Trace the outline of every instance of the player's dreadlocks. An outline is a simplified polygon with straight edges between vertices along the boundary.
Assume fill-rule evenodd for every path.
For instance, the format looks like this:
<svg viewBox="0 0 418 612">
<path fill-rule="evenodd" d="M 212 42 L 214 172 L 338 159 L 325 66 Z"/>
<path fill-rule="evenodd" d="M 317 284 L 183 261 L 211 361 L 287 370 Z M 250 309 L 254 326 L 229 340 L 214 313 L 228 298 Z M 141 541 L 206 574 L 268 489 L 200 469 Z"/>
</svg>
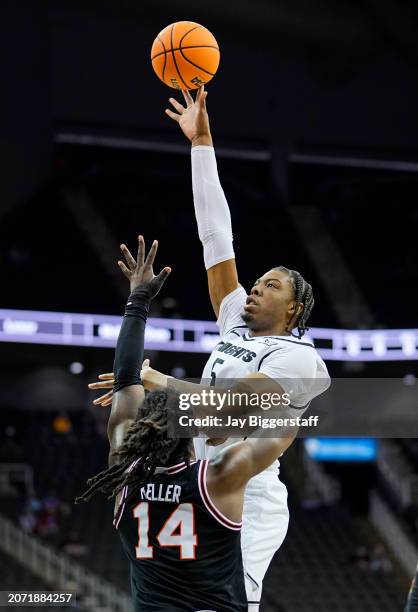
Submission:
<svg viewBox="0 0 418 612">
<path fill-rule="evenodd" d="M 121 462 L 99 473 L 87 481 L 88 488 L 81 496 L 76 498 L 75 503 L 87 501 L 98 491 L 108 495 L 108 499 L 116 496 L 126 485 L 131 485 L 127 502 L 143 484 L 152 478 L 158 466 L 165 466 L 169 461 L 174 463 L 184 461 L 188 464 L 190 455 L 191 439 L 181 438 L 169 439 L 167 431 L 167 416 L 168 410 L 176 410 L 178 406 L 178 395 L 171 391 L 154 391 L 147 394 L 136 419 L 127 431 L 124 441 L 118 452 L 121 457 Z M 126 471 L 134 459 L 142 458 L 131 471 Z"/>
<path fill-rule="evenodd" d="M 296 302 L 303 304 L 303 311 L 296 321 L 295 326 L 297 324 L 299 340 L 301 339 L 305 332 L 310 329 L 306 325 L 312 311 L 314 304 L 314 300 L 312 286 L 306 282 L 300 273 L 294 270 L 289 269 L 283 266 L 273 268 L 288 274 L 293 288 Z"/>
</svg>

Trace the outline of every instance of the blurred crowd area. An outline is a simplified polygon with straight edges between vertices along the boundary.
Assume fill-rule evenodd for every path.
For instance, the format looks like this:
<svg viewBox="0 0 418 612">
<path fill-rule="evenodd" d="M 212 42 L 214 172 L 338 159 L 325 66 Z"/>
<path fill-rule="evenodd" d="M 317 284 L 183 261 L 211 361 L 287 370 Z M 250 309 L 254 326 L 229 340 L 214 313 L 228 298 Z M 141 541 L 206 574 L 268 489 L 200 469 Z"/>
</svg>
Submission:
<svg viewBox="0 0 418 612">
<path fill-rule="evenodd" d="M 149 242 L 155 237 L 161 241 L 157 265 L 172 265 L 173 274 L 153 308 L 154 316 L 213 320 L 207 289 L 205 269 L 194 217 L 189 156 L 185 154 L 154 153 L 61 145 L 56 148 L 55 177 L 35 196 L 4 216 L 0 225 L 0 271 L 8 288 L 3 301 L 3 307 L 31 309 L 119 314 L 127 291 L 125 280 L 116 266 L 121 241 L 135 249 L 137 233 L 143 233 Z M 342 327 L 350 314 L 340 306 L 346 300 L 348 309 L 354 299 L 365 302 L 367 308 L 348 327 L 409 327 L 416 323 L 411 309 L 404 307 L 400 298 L 415 276 L 417 208 L 414 204 L 418 195 L 418 180 L 415 175 L 389 170 L 288 163 L 288 193 L 286 202 L 277 185 L 271 161 L 237 160 L 222 157 L 222 149 L 218 161 L 221 180 L 231 208 L 235 249 L 241 283 L 249 290 L 256 278 L 273 266 L 282 265 L 299 270 L 313 286 L 316 302 L 310 323 L 314 326 Z M 331 238 L 334 245 L 320 265 L 312 256 L 312 250 Z M 352 279 L 352 285 L 342 286 L 336 282 L 341 271 L 341 260 Z M 397 215 L 390 214 L 396 204 Z"/>
</svg>

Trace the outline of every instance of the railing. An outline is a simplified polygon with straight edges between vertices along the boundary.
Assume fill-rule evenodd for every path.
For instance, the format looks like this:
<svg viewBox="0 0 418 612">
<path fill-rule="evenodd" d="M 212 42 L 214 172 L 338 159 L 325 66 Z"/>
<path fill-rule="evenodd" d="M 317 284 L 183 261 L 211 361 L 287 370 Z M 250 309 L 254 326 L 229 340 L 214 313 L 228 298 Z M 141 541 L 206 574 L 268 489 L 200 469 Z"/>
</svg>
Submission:
<svg viewBox="0 0 418 612">
<path fill-rule="evenodd" d="M 395 515 L 388 506 L 375 490 L 370 496 L 370 506 L 369 517 L 371 522 L 379 532 L 381 536 L 398 560 L 401 565 L 411 578 L 415 575 L 418 557 L 418 548 L 412 544 L 409 537 L 405 533 Z"/>
<path fill-rule="evenodd" d="M 0 549 L 38 577 L 56 590 L 63 589 L 71 590 L 68 585 L 74 585 L 76 596 L 80 597 L 81 610 L 108 612 L 132 612 L 131 598 L 127 594 L 76 562 L 56 553 L 53 549 L 24 532 L 17 527 L 8 519 L 0 515 Z"/>
<path fill-rule="evenodd" d="M 317 491 L 325 505 L 331 505 L 337 502 L 341 499 L 341 488 L 339 482 L 334 478 L 325 473 L 321 464 L 310 458 L 305 449 L 303 456 L 303 460 L 305 468 L 309 481 L 313 483 Z"/>
<path fill-rule="evenodd" d="M 410 505 L 412 500 L 413 489 L 416 484 L 416 479 L 410 466 L 404 457 L 401 450 L 393 441 L 380 439 L 380 441 L 376 464 L 379 472 L 384 481 L 391 491 L 396 502 L 400 508 L 404 509 Z"/>
<path fill-rule="evenodd" d="M 34 491 L 33 482 L 33 469 L 29 464 L 13 463 L 0 463 L 0 490 L 4 493 L 12 492 L 15 488 L 16 483 L 18 482 L 22 483 L 27 496 L 32 496 Z"/>
</svg>

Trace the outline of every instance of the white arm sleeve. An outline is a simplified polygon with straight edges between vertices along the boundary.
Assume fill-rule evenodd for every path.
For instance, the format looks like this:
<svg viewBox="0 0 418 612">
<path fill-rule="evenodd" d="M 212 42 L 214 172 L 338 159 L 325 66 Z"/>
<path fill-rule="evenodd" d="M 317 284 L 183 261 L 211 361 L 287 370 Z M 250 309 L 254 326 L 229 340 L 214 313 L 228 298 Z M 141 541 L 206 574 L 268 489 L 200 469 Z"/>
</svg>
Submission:
<svg viewBox="0 0 418 612">
<path fill-rule="evenodd" d="M 233 240 L 230 211 L 219 179 L 214 148 L 210 146 L 197 146 L 192 148 L 192 181 L 195 213 L 198 227 L 198 235 L 203 245 L 205 266 L 207 270 L 218 263 L 235 258 L 232 242 Z"/>
</svg>

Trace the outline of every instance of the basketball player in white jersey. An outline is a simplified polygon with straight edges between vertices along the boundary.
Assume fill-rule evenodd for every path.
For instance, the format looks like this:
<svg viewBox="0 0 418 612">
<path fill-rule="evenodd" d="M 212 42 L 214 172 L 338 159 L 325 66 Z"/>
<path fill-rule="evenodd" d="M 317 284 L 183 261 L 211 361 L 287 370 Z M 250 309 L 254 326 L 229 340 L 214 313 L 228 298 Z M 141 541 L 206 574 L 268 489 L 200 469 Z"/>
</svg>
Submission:
<svg viewBox="0 0 418 612">
<path fill-rule="evenodd" d="M 266 377 L 280 381 L 282 389 L 292 381 L 292 404 L 301 415 L 314 397 L 328 388 L 330 381 L 326 366 L 311 342 L 303 339 L 307 321 L 314 303 L 311 286 L 296 272 L 282 267 L 271 269 L 255 282 L 249 295 L 239 284 L 232 241 L 231 219 L 227 202 L 219 180 L 205 101 L 207 94 L 202 86 L 194 100 L 188 92 L 184 92 L 185 106 L 170 98 L 176 112 L 167 109 L 166 113 L 177 122 L 185 135 L 192 143 L 192 179 L 195 211 L 199 235 L 203 244 L 204 260 L 207 271 L 210 297 L 220 330 L 221 341 L 217 344 L 204 369 L 203 379 L 216 385 L 216 379 L 236 379 Z M 259 608 L 263 578 L 273 555 L 285 539 L 288 523 L 287 492 L 285 485 L 278 479 L 278 462 L 250 482 L 245 496 L 242 538 L 242 547 L 249 611 L 254 612 Z M 219 450 L 205 444 L 205 440 L 200 438 L 195 441 L 196 457 L 210 458 Z M 299 331 L 296 337 L 291 333 L 296 327 Z"/>
<path fill-rule="evenodd" d="M 192 175 L 195 213 L 207 271 L 210 297 L 220 331 L 220 338 L 205 367 L 201 381 L 217 386 L 217 382 L 227 379 L 243 379 L 255 385 L 262 379 L 277 381 L 278 392 L 291 392 L 293 411 L 301 416 L 313 398 L 329 388 L 330 381 L 326 366 L 311 342 L 303 337 L 314 302 L 311 287 L 299 273 L 281 266 L 272 268 L 255 281 L 249 296 L 239 283 L 234 254 L 230 212 L 219 179 L 205 102 L 207 93 L 201 87 L 194 102 L 188 91 L 184 93 L 186 106 L 170 98 L 176 112 L 166 109 L 167 114 L 179 124 L 183 132 L 192 144 Z M 279 462 L 277 462 L 249 482 L 245 495 L 241 541 L 249 612 L 258 612 L 264 575 L 275 552 L 281 545 L 287 532 L 289 517 L 286 486 L 279 479 Z M 145 389 L 166 388 L 168 377 L 150 368 L 146 360 L 141 376 Z M 225 447 L 237 439 L 209 441 L 200 438 L 194 442 L 197 459 L 211 459 L 219 449 L 211 447 L 221 441 Z M 128 278 L 135 261 L 126 247 L 121 245 L 128 266 L 120 266 Z M 111 375 L 103 375 L 103 382 L 92 384 L 91 388 L 111 387 Z M 177 392 L 191 392 L 190 383 L 175 380 Z M 94 401 L 106 406 L 111 399 L 110 393 Z"/>
</svg>

